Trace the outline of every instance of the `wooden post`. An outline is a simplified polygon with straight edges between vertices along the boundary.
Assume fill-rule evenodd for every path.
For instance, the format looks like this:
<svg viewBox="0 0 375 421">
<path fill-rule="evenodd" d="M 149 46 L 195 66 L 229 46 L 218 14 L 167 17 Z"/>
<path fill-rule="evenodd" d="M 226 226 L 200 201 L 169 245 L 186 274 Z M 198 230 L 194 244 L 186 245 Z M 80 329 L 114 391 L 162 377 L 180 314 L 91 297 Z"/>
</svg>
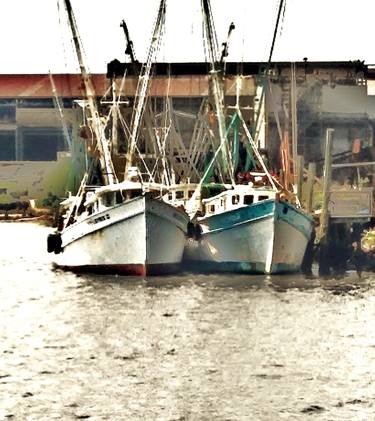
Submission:
<svg viewBox="0 0 375 421">
<path fill-rule="evenodd" d="M 297 184 L 298 170 L 297 161 L 298 157 L 297 152 L 298 139 L 297 118 L 297 96 L 296 73 L 296 66 L 294 62 L 291 65 L 291 85 L 290 83 L 291 90 L 290 95 L 291 99 L 290 104 L 291 126 L 292 131 L 291 132 L 292 143 L 293 175 L 293 184 Z"/>
<path fill-rule="evenodd" d="M 326 131 L 325 157 L 324 166 L 323 195 L 322 212 L 320 218 L 320 239 L 325 238 L 328 230 L 329 214 L 328 205 L 329 207 L 330 187 L 331 183 L 332 161 L 332 142 L 334 129 L 328 128 Z"/>
<path fill-rule="evenodd" d="M 298 155 L 297 158 L 297 196 L 300 202 L 301 204 L 302 202 L 302 190 L 303 180 L 304 162 L 304 158 L 302 155 Z"/>
<path fill-rule="evenodd" d="M 313 201 L 314 185 L 316 173 L 316 164 L 314 163 L 309 163 L 308 167 L 308 171 L 306 199 L 306 211 L 310 214 L 313 210 Z"/>
</svg>

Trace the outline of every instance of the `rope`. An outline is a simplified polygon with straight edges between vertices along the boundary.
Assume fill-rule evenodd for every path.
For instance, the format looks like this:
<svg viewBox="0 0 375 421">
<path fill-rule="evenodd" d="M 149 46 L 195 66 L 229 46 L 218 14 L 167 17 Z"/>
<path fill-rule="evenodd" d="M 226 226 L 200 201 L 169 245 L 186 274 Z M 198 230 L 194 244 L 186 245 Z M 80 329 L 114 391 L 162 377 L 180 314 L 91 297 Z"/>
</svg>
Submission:
<svg viewBox="0 0 375 421">
<path fill-rule="evenodd" d="M 261 156 L 248 128 L 244 120 L 240 109 L 238 108 L 236 111 L 242 123 L 242 125 L 251 147 L 252 147 L 253 151 L 262 167 L 263 170 L 267 176 L 273 189 L 277 191 L 279 189 L 277 189 L 273 179 L 266 166 L 262 157 Z"/>
</svg>

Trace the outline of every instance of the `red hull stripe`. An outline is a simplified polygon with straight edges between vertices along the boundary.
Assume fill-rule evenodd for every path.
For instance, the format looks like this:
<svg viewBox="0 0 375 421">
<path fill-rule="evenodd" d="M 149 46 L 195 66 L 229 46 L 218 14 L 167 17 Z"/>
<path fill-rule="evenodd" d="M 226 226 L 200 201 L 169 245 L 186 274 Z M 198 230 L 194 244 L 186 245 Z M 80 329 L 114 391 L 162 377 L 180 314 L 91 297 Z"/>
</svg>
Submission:
<svg viewBox="0 0 375 421">
<path fill-rule="evenodd" d="M 78 273 L 110 274 L 126 275 L 139 276 L 158 275 L 165 274 L 174 273 L 178 272 L 180 268 L 179 264 L 127 264 L 99 265 L 68 266 L 60 266 L 55 264 L 54 267 L 60 269 Z"/>
</svg>

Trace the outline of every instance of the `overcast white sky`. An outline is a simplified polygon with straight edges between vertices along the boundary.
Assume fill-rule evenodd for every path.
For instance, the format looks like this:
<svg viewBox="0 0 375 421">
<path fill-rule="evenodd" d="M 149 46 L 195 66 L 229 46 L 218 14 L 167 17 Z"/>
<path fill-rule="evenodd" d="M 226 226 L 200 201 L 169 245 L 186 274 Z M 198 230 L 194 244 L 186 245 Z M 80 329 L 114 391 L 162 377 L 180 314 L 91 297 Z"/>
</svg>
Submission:
<svg viewBox="0 0 375 421">
<path fill-rule="evenodd" d="M 306 56 L 310 61 L 355 60 L 360 59 L 369 64 L 375 63 L 374 20 L 375 0 L 286 0 L 286 10 L 281 32 L 275 45 L 274 60 L 300 61 Z M 16 73 L 79 72 L 70 38 L 69 30 L 58 6 L 59 0 L 3 0 L 0 17 L 1 47 L 1 64 L 0 73 Z M 91 72 L 105 72 L 107 62 L 115 58 L 124 61 L 125 40 L 120 24 L 122 19 L 126 19 L 138 60 L 144 60 L 158 6 L 160 0 L 71 0 Z M 264 61 L 268 58 L 279 0 L 211 0 L 218 37 L 220 43 L 225 40 L 229 25 L 233 21 L 236 27 L 230 42 L 229 61 Z M 186 61 L 191 62 L 204 60 L 200 6 L 200 0 L 167 0 L 166 33 L 158 61 Z"/>
</svg>

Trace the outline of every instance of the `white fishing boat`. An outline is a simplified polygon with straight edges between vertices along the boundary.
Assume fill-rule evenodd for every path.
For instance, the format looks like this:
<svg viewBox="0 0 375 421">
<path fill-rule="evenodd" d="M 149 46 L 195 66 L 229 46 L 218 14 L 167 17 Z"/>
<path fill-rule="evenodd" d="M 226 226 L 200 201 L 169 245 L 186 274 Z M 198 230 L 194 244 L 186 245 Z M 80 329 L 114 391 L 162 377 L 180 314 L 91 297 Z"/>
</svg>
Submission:
<svg viewBox="0 0 375 421">
<path fill-rule="evenodd" d="M 124 182 L 101 187 L 92 187 L 86 186 L 74 206 L 76 210 L 74 216 L 68 213 L 65 228 L 49 237 L 49 251 L 56 253 L 55 264 L 59 267 L 75 271 L 83 271 L 139 275 L 145 276 L 151 274 L 169 273 L 177 270 L 181 260 L 184 248 L 188 219 L 186 213 L 163 202 L 160 197 L 166 186 L 156 185 L 145 185 L 135 182 Z"/>
<path fill-rule="evenodd" d="M 134 111 L 134 116 L 127 157 L 124 181 L 118 183 L 111 157 L 111 142 L 106 138 L 105 129 L 97 109 L 93 87 L 84 62 L 77 28 L 69 0 L 64 0 L 81 69 L 87 97 L 87 118 L 97 148 L 98 162 L 94 161 L 83 179 L 77 196 L 69 198 L 65 203 L 67 210 L 59 230 L 48 237 L 48 251 L 55 253 L 55 266 L 76 271 L 86 271 L 140 275 L 157 274 L 176 270 L 181 261 L 184 248 L 189 218 L 185 212 L 163 201 L 161 196 L 169 189 L 165 184 L 155 182 L 149 170 L 149 181 L 145 179 L 136 166 L 132 166 L 137 148 L 137 137 L 140 119 L 145 100 L 150 66 L 140 79 L 139 90 L 144 93 L 140 96 Z M 165 1 L 161 0 L 158 17 L 154 32 L 155 39 L 165 12 Z M 87 183 L 93 178 L 95 164 L 98 166 L 102 185 L 91 186 Z M 114 89 L 112 116 L 118 102 Z"/>
</svg>

